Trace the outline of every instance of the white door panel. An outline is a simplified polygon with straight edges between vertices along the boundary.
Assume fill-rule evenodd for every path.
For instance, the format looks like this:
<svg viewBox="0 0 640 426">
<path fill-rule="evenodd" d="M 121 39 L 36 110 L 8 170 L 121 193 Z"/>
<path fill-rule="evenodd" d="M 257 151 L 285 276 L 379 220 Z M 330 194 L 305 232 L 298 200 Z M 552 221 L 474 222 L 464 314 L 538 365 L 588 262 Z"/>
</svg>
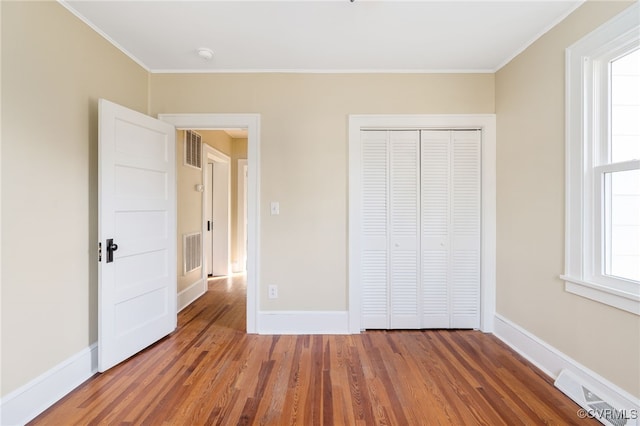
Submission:
<svg viewBox="0 0 640 426">
<path fill-rule="evenodd" d="M 451 319 L 453 328 L 478 328 L 480 323 L 480 266 L 481 238 L 480 234 L 481 224 L 481 175 L 480 150 L 481 146 L 480 131 L 457 131 L 452 133 L 452 189 L 451 244 L 451 283 L 452 287 L 451 302 Z"/>
<path fill-rule="evenodd" d="M 213 196 L 212 217 L 213 223 L 212 246 L 212 264 L 211 273 L 215 276 L 225 276 L 229 274 L 230 266 L 230 178 L 230 164 L 227 162 L 219 162 L 217 161 L 213 163 Z"/>
<path fill-rule="evenodd" d="M 421 131 L 421 183 L 422 217 L 421 231 L 422 291 L 423 308 L 422 317 L 422 326 L 426 328 L 450 328 L 451 297 L 450 276 L 450 233 L 451 197 L 450 164 L 451 159 L 450 146 L 450 131 Z"/>
<path fill-rule="evenodd" d="M 422 327 L 427 328 L 448 328 L 450 325 L 450 303 L 449 270 L 449 255 L 448 250 L 444 249 L 437 250 L 422 249 L 422 298 L 423 305 L 422 320 Z"/>
<path fill-rule="evenodd" d="M 423 294 L 425 306 L 423 324 L 425 328 L 479 328 L 480 249 L 480 131 L 422 131 L 423 187 L 423 229 L 422 233 L 423 269 L 427 271 L 423 285 Z M 434 220 L 434 215 L 438 215 L 438 220 Z"/>
<path fill-rule="evenodd" d="M 419 247 L 420 199 L 419 195 L 420 159 L 420 131 L 391 131 L 389 135 L 390 169 L 390 222 L 391 226 L 390 235 L 390 327 L 395 328 L 420 328 L 420 321 L 421 301 L 419 295 L 419 270 L 420 266 L 418 252 Z"/>
<path fill-rule="evenodd" d="M 102 257 L 99 267 L 99 370 L 103 372 L 173 331 L 176 326 L 176 255 L 175 130 L 173 126 L 139 113 L 101 99 L 99 105 L 99 238 L 102 245 Z M 112 239 L 118 248 L 113 253 L 113 261 L 108 262 L 107 239 Z"/>
<path fill-rule="evenodd" d="M 213 204 L 214 195 L 213 194 L 214 189 L 213 182 L 213 163 L 207 163 L 205 177 L 206 181 L 205 186 L 206 193 L 205 194 L 205 199 L 204 220 L 206 221 L 205 246 L 204 255 L 206 263 L 206 275 L 213 275 L 213 237 L 214 231 Z"/>
<path fill-rule="evenodd" d="M 479 266 L 480 262 L 479 251 L 475 250 L 458 250 L 453 252 L 451 279 L 451 328 L 479 328 L 479 279 L 480 273 Z"/>
<path fill-rule="evenodd" d="M 389 296 L 388 275 L 388 262 L 386 250 L 376 250 L 368 249 L 362 253 L 361 263 L 362 273 L 361 278 L 363 287 L 362 302 L 362 323 L 365 328 L 378 329 L 385 329 L 389 328 L 389 313 L 388 300 Z"/>
<path fill-rule="evenodd" d="M 362 145 L 362 227 L 361 231 L 362 239 L 361 268 L 362 290 L 362 323 L 364 328 L 385 329 L 389 327 L 389 300 L 388 234 L 388 131 L 362 131 L 361 135 Z"/>
</svg>

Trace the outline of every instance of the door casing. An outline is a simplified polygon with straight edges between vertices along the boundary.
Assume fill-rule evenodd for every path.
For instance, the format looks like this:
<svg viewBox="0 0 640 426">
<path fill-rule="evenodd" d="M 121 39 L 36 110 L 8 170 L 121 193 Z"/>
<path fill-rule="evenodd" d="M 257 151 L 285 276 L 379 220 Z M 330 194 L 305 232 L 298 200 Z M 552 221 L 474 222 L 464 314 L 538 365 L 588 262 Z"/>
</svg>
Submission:
<svg viewBox="0 0 640 426">
<path fill-rule="evenodd" d="M 360 135 L 362 130 L 451 129 L 482 129 L 481 156 L 481 197 L 482 201 L 481 212 L 481 250 L 480 329 L 485 332 L 492 332 L 494 327 L 496 282 L 496 114 L 462 114 L 460 115 L 349 115 L 348 132 L 349 158 L 348 169 L 349 180 L 348 245 L 348 289 L 349 299 L 348 312 L 350 333 L 356 334 L 361 332 L 361 292 L 360 269 L 361 238 L 360 234 L 362 213 L 360 209 L 361 185 L 361 144 Z"/>
<path fill-rule="evenodd" d="M 248 180 L 247 214 L 248 218 L 247 233 L 247 273 L 246 284 L 247 288 L 246 311 L 247 322 L 246 327 L 247 333 L 253 334 L 259 332 L 258 315 L 260 256 L 260 187 L 259 183 L 260 169 L 260 114 L 217 114 L 199 113 L 197 114 L 158 114 L 159 119 L 172 124 L 178 129 L 184 130 L 189 129 L 215 130 L 229 128 L 242 128 L 248 130 L 248 148 L 247 155 L 249 175 Z"/>
</svg>

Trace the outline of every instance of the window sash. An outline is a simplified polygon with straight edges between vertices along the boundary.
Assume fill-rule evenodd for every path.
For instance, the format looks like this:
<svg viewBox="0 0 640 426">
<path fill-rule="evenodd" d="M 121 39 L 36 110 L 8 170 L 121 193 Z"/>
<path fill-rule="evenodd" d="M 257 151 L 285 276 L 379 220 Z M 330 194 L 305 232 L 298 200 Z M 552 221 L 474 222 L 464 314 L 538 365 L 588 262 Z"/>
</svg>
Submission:
<svg viewBox="0 0 640 426">
<path fill-rule="evenodd" d="M 588 274 L 584 274 L 590 277 L 590 281 L 609 286 L 612 286 L 626 292 L 636 292 L 640 291 L 640 282 L 611 275 L 605 274 L 608 252 L 609 254 L 607 233 L 611 224 L 607 219 L 608 199 L 607 194 L 606 175 L 612 173 L 636 170 L 640 169 L 640 160 L 633 160 L 622 162 L 603 165 L 594 167 L 593 170 L 595 186 L 593 194 L 594 203 L 593 208 L 593 234 L 592 261 L 584 263 L 591 266 Z"/>
</svg>

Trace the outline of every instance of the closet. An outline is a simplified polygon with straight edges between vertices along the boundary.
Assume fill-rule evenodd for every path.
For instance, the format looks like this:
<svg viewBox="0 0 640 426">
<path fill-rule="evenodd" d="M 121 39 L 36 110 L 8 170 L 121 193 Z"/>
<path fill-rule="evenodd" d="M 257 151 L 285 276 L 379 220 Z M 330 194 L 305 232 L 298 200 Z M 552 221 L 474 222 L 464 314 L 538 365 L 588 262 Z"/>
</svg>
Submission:
<svg viewBox="0 0 640 426">
<path fill-rule="evenodd" d="M 362 302 L 362 327 L 367 329 L 480 328 L 480 294 L 481 130 L 361 130 L 361 230 L 360 275 Z"/>
</svg>

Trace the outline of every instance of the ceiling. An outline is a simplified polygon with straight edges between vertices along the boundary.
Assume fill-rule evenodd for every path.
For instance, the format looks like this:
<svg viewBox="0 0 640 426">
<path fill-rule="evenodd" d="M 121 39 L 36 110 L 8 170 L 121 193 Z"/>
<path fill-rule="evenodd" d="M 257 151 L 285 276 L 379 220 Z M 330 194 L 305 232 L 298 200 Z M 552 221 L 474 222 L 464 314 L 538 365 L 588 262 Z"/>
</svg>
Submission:
<svg viewBox="0 0 640 426">
<path fill-rule="evenodd" d="M 246 139 L 248 136 L 248 130 L 246 129 L 224 129 L 224 130 L 227 134 L 230 137 L 234 139 Z"/>
<path fill-rule="evenodd" d="M 67 8 L 150 72 L 162 73 L 181 72 L 495 72 L 581 4 L 583 0 L 417 1 L 334 0 L 260 1 L 220 1 L 210 0 L 130 1 L 58 0 Z M 213 58 L 207 61 L 197 56 L 197 49 L 203 47 L 213 50 Z"/>
</svg>

